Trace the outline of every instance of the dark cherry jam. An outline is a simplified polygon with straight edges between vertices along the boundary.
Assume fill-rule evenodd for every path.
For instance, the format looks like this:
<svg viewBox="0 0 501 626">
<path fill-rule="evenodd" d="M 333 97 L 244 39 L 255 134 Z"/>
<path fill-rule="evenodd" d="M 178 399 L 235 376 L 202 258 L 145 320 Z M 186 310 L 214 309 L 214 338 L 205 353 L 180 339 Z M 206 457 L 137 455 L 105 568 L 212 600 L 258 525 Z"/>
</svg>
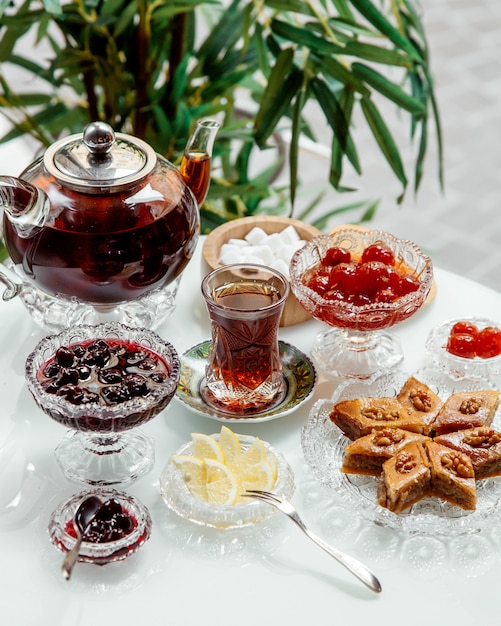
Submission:
<svg viewBox="0 0 501 626">
<path fill-rule="evenodd" d="M 118 500 L 114 498 L 110 498 L 104 502 L 83 533 L 83 539 L 88 542 L 95 543 L 106 543 L 119 540 L 131 534 L 137 527 L 137 520 L 128 510 L 123 507 Z M 65 532 L 72 537 L 76 539 L 76 533 L 73 520 L 71 519 L 66 522 Z"/>
<path fill-rule="evenodd" d="M 119 404 L 138 397 L 147 398 L 153 389 L 168 380 L 170 373 L 170 367 L 157 353 L 134 343 L 108 339 L 97 339 L 58 348 L 53 356 L 40 367 L 37 377 L 45 391 L 63 398 L 75 405 L 102 405 L 107 406 Z"/>
</svg>

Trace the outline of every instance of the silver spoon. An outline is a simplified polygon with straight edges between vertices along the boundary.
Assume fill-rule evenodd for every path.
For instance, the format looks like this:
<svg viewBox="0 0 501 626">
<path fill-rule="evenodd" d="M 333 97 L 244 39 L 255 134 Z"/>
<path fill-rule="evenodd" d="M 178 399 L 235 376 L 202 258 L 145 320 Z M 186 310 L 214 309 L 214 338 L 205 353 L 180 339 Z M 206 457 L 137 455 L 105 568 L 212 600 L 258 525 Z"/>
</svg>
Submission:
<svg viewBox="0 0 501 626">
<path fill-rule="evenodd" d="M 74 526 L 77 537 L 75 544 L 71 550 L 66 555 L 62 565 L 62 571 L 65 578 L 70 581 L 73 568 L 77 560 L 85 531 L 101 507 L 103 503 L 97 496 L 91 495 L 83 500 L 78 507 L 74 516 Z"/>
</svg>

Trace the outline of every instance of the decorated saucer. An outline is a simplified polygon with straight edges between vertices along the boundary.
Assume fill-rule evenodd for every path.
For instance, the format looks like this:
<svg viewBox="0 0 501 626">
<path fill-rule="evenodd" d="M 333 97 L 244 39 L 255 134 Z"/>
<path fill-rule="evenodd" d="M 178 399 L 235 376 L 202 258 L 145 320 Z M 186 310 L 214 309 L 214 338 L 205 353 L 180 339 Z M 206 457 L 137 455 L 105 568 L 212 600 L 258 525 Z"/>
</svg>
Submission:
<svg viewBox="0 0 501 626">
<path fill-rule="evenodd" d="M 206 340 L 187 350 L 181 357 L 181 375 L 175 398 L 180 401 L 194 412 L 218 421 L 231 422 L 264 422 L 279 418 L 292 413 L 311 396 L 316 382 L 316 372 L 313 363 L 305 354 L 295 347 L 283 341 L 279 341 L 279 351 L 283 366 L 283 373 L 287 389 L 284 397 L 279 404 L 266 411 L 251 415 L 230 415 L 205 402 L 201 393 L 205 383 L 205 371 L 211 344 L 211 340 Z"/>
</svg>

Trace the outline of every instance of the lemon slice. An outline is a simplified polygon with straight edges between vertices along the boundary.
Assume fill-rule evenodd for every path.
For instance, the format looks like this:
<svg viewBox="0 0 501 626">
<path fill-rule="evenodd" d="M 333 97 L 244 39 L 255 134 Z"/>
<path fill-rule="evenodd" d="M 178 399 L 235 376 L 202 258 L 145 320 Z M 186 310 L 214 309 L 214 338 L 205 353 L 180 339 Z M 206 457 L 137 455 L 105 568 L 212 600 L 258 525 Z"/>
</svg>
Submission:
<svg viewBox="0 0 501 626">
<path fill-rule="evenodd" d="M 219 438 L 219 443 L 224 455 L 226 463 L 230 465 L 238 457 L 242 454 L 242 450 L 240 442 L 237 435 L 229 428 L 223 425 L 221 428 Z"/>
<path fill-rule="evenodd" d="M 248 490 L 264 490 L 269 491 L 274 487 L 275 483 L 274 473 L 273 469 L 268 461 L 262 461 L 259 463 L 247 468 L 245 472 L 242 475 L 236 474 L 236 478 L 239 482 L 240 486 L 240 494 Z"/>
<path fill-rule="evenodd" d="M 221 505 L 230 505 L 235 503 L 239 492 L 237 480 L 230 469 L 224 463 L 211 459 L 206 459 L 205 463 L 206 467 L 206 487 L 207 501 L 214 504 Z"/>
<path fill-rule="evenodd" d="M 212 437 L 208 435 L 200 433 L 192 433 L 193 449 L 193 456 L 205 460 L 209 459 L 216 460 L 222 463 L 225 463 L 225 456 L 223 450 L 218 442 Z"/>
<path fill-rule="evenodd" d="M 241 454 L 235 458 L 232 464 L 238 473 L 243 474 L 246 468 L 256 465 L 267 459 L 267 452 L 264 443 L 256 436 L 247 449 L 243 450 Z"/>
<path fill-rule="evenodd" d="M 203 501 L 207 501 L 207 493 L 206 488 L 207 478 L 207 474 L 205 462 L 201 459 L 188 455 L 176 455 L 171 458 L 172 461 L 180 471 L 187 486 L 191 494 Z"/>
</svg>

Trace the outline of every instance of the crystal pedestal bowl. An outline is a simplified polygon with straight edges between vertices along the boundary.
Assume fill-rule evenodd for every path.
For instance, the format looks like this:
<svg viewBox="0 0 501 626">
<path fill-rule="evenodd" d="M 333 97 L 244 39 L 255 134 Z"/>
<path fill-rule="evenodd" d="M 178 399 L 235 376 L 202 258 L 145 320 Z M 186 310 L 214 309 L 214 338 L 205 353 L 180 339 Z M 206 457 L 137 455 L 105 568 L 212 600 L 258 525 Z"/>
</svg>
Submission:
<svg viewBox="0 0 501 626">
<path fill-rule="evenodd" d="M 154 463 L 154 448 L 152 439 L 136 428 L 157 415 L 168 405 L 176 390 L 180 373 L 180 360 L 173 346 L 149 330 L 129 327 L 119 323 L 107 323 L 94 326 L 81 325 L 42 339 L 26 360 L 26 380 L 29 389 L 39 407 L 53 419 L 70 430 L 55 452 L 58 462 L 67 478 L 93 485 L 110 485 L 125 484 L 150 471 Z"/>
<path fill-rule="evenodd" d="M 411 317 L 424 303 L 433 283 L 433 270 L 431 261 L 413 242 L 398 239 L 382 231 L 364 231 L 357 228 L 346 228 L 329 235 L 323 235 L 311 240 L 293 256 L 290 267 L 291 287 L 302 306 L 315 318 L 333 327 L 317 335 L 312 350 L 312 355 L 319 368 L 332 375 L 342 378 L 364 378 L 395 368 L 404 358 L 398 339 L 382 331 Z"/>
</svg>

